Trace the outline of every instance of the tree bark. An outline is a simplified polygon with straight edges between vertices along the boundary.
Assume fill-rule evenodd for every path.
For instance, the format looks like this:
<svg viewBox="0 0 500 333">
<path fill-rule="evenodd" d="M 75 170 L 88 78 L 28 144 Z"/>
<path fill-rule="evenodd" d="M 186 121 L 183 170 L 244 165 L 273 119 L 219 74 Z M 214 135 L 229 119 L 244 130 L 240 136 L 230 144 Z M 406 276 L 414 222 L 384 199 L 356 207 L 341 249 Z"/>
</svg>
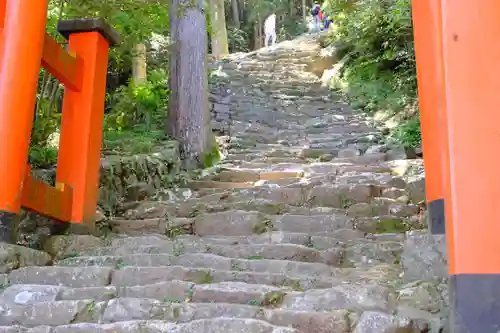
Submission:
<svg viewBox="0 0 500 333">
<path fill-rule="evenodd" d="M 193 6 L 191 0 L 172 0 L 169 15 L 172 43 L 170 55 L 170 73 L 169 82 L 170 92 L 167 128 L 167 132 L 180 142 L 181 157 L 187 168 L 192 168 L 200 165 L 207 153 L 211 152 L 214 143 L 210 126 L 210 115 L 208 105 L 208 87 L 206 63 L 207 51 L 207 45 L 206 22 L 201 0 Z"/>
<path fill-rule="evenodd" d="M 263 47 L 263 43 L 264 39 L 263 34 L 263 25 L 260 13 L 258 13 L 257 16 L 257 21 L 258 37 L 258 41 L 257 48 L 259 48 Z"/>
<path fill-rule="evenodd" d="M 255 21 L 253 26 L 254 48 L 255 51 L 261 47 L 261 43 L 259 29 L 259 25 L 257 21 Z"/>
<path fill-rule="evenodd" d="M 211 40 L 212 48 L 212 53 L 216 58 L 220 58 L 229 54 L 227 33 L 226 26 L 225 15 L 224 0 L 210 0 L 210 9 L 212 28 L 212 36 Z"/>
<path fill-rule="evenodd" d="M 146 45 L 141 43 L 134 46 L 134 50 L 132 62 L 132 76 L 134 84 L 139 85 L 144 83 L 147 79 L 147 69 L 146 50 Z"/>
<path fill-rule="evenodd" d="M 248 14 L 246 13 L 247 5 L 245 0 L 238 0 L 238 4 L 239 14 L 241 22 L 249 23 L 248 18 Z"/>
<path fill-rule="evenodd" d="M 241 27 L 239 11 L 238 0 L 231 0 L 232 18 L 233 24 L 236 28 L 240 28 Z"/>
<path fill-rule="evenodd" d="M 307 13 L 308 9 L 306 4 L 306 0 L 302 0 L 302 11 L 303 21 L 306 25 L 307 23 Z"/>
</svg>

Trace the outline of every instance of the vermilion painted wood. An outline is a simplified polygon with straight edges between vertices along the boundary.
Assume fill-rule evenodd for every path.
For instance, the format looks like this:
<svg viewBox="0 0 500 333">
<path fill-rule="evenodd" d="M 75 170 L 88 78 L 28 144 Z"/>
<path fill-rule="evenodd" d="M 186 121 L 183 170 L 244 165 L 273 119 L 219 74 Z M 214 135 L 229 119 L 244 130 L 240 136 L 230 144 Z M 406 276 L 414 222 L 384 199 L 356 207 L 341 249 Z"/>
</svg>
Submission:
<svg viewBox="0 0 500 333">
<path fill-rule="evenodd" d="M 100 33 L 96 32 L 70 34 L 69 43 L 69 51 L 75 53 L 82 59 L 83 65 L 82 70 L 84 74 L 80 91 L 75 91 L 66 88 L 64 95 L 59 154 L 57 174 L 57 182 L 70 186 L 73 190 L 73 201 L 71 223 L 94 223 L 95 211 L 98 195 L 98 185 L 100 161 L 100 154 L 104 114 L 104 103 L 109 44 Z"/>
<path fill-rule="evenodd" d="M 26 170 L 31 132 L 32 128 L 37 85 L 39 71 L 44 42 L 46 18 L 48 7 L 48 0 L 26 1 L 8 0 L 5 4 L 4 27 L 2 31 L 0 43 L 0 138 L 0 183 L 2 187 L 0 194 L 0 210 L 12 213 L 18 213 L 21 206 L 21 190 Z"/>
<path fill-rule="evenodd" d="M 61 82 L 65 87 L 75 91 L 81 91 L 83 72 L 83 66 L 82 59 L 76 54 L 72 55 L 67 52 L 49 35 L 45 33 L 44 41 L 44 45 L 42 59 L 42 66 Z"/>
<path fill-rule="evenodd" d="M 449 168 L 448 143 L 448 136 L 446 124 L 446 97 L 444 79 L 444 67 L 442 49 L 442 25 L 441 0 L 421 0 L 412 2 L 412 9 L 415 52 L 417 64 L 417 75 L 421 125 L 422 141 L 424 156 L 426 195 L 429 208 L 439 200 L 444 200 L 447 175 Z M 444 211 L 438 216 L 429 216 L 429 230 L 436 227 L 432 225 L 436 218 L 444 217 Z M 445 206 L 452 203 L 445 200 Z M 431 208 L 429 214 L 435 213 Z"/>
<path fill-rule="evenodd" d="M 76 223 L 93 223 L 98 193 L 98 186 L 107 65 L 109 42 L 97 31 L 85 32 L 80 30 L 75 33 L 65 31 L 69 38 L 69 52 L 64 51 L 45 31 L 48 0 L 26 1 L 0 0 L 0 134 L 4 139 L 0 141 L 0 182 L 2 186 L 0 193 L 0 211 L 18 213 L 21 206 L 61 221 Z M 65 86 L 56 186 L 52 187 L 31 177 L 27 160 L 40 64 Z M 107 33 L 117 41 L 116 33 L 105 27 L 102 33 Z M 102 29 L 102 22 L 89 20 L 93 24 Z M 80 19 L 78 27 L 82 28 L 87 22 Z"/>
</svg>

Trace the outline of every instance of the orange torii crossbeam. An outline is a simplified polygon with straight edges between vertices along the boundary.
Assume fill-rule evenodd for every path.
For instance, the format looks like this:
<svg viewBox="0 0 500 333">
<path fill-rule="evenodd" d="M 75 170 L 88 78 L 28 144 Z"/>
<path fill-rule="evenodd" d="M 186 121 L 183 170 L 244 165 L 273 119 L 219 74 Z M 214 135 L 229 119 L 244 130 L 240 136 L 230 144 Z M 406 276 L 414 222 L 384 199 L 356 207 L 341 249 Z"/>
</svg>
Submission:
<svg viewBox="0 0 500 333">
<path fill-rule="evenodd" d="M 0 138 L 0 185 L 0 241 L 13 242 L 14 219 L 22 207 L 63 222 L 93 224 L 98 194 L 98 184 L 108 55 L 109 47 L 120 42 L 118 34 L 101 19 L 85 19 L 65 20 L 58 22 L 58 30 L 69 42 L 68 52 L 55 42 L 44 30 L 47 19 L 48 0 L 25 1 L 11 0 L 0 0 Z M 32 178 L 27 162 L 34 112 L 38 77 L 41 65 L 65 86 L 60 134 L 60 143 L 55 188 Z"/>
</svg>

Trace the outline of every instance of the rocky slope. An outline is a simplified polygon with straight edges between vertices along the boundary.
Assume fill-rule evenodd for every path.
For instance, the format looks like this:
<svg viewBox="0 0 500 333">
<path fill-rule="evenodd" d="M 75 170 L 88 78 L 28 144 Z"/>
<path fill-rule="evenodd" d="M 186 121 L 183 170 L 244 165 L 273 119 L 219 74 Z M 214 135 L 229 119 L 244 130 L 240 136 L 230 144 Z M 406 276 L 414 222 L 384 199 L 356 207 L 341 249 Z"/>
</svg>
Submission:
<svg viewBox="0 0 500 333">
<path fill-rule="evenodd" d="M 232 91 L 231 151 L 218 172 L 190 183 L 190 187 L 170 192 L 166 201 L 141 201 L 130 204 L 122 217 L 109 220 L 109 233 L 99 238 L 86 235 L 53 236 L 45 244 L 45 252 L 14 246 L 0 245 L 0 332 L 61 333 L 125 333 L 129 332 L 222 333 L 373 333 L 440 332 L 446 313 L 445 257 L 443 241 L 418 230 L 425 224 L 425 213 L 419 203 L 424 197 L 420 161 L 396 160 L 404 154 L 381 143 L 381 137 L 361 115 L 355 113 L 319 84 L 320 49 L 312 38 L 303 37 L 293 41 L 279 44 L 276 49 L 232 56 L 221 63 L 220 76 L 226 76 Z"/>
</svg>

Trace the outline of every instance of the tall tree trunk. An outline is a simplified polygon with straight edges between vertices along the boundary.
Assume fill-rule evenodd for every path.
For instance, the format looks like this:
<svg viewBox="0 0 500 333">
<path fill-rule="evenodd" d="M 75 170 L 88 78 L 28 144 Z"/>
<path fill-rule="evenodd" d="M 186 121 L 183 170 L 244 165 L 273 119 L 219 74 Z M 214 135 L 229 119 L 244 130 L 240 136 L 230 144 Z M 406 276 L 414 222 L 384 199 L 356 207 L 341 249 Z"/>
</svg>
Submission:
<svg viewBox="0 0 500 333">
<path fill-rule="evenodd" d="M 229 54 L 228 46 L 228 42 L 225 18 L 224 0 L 210 0 L 210 9 L 212 28 L 211 44 L 212 46 L 212 54 L 217 58 L 225 56 Z"/>
<path fill-rule="evenodd" d="M 303 20 L 306 25 L 307 22 L 307 13 L 308 9 L 306 4 L 306 0 L 302 0 L 302 12 Z"/>
<path fill-rule="evenodd" d="M 256 50 L 262 47 L 261 39 L 261 35 L 259 29 L 259 25 L 258 21 L 256 21 L 253 26 L 254 30 L 253 29 L 254 45 L 254 50 Z"/>
<path fill-rule="evenodd" d="M 240 20 L 242 20 L 242 22 L 248 23 L 248 21 L 246 13 L 245 14 L 246 8 L 246 1 L 244 0 L 236 0 L 238 1 L 238 5 Z"/>
<path fill-rule="evenodd" d="M 263 45 L 263 39 L 264 41 L 263 32 L 263 25 L 260 13 L 258 13 L 257 16 L 258 35 L 258 47 L 256 48 L 261 48 Z"/>
<path fill-rule="evenodd" d="M 295 1 L 293 0 L 289 0 L 289 11 L 288 15 L 290 19 L 291 18 L 294 17 L 296 13 L 295 12 Z"/>
<path fill-rule="evenodd" d="M 146 45 L 141 43 L 134 45 L 132 57 L 132 81 L 134 85 L 138 86 L 144 84 L 147 80 L 147 58 Z M 139 104 L 137 108 L 135 116 L 136 120 L 144 118 L 147 132 L 151 129 L 152 119 L 151 112 Z"/>
<path fill-rule="evenodd" d="M 134 46 L 134 50 L 132 62 L 132 76 L 134 84 L 139 85 L 144 83 L 147 79 L 147 67 L 146 48 L 145 44 L 139 43 Z"/>
<path fill-rule="evenodd" d="M 236 28 L 240 28 L 241 27 L 240 16 L 239 11 L 238 0 L 231 0 L 232 18 L 233 23 Z"/>
<path fill-rule="evenodd" d="M 210 115 L 208 105 L 208 85 L 206 64 L 207 48 L 206 22 L 201 0 L 192 7 L 191 0 L 172 0 L 169 15 L 172 45 L 171 49 L 169 86 L 171 92 L 169 100 L 169 114 L 167 126 L 168 133 L 177 139 L 181 145 L 181 156 L 187 168 L 195 167 L 202 163 L 207 153 L 211 152 L 214 142 L 210 126 Z"/>
</svg>

